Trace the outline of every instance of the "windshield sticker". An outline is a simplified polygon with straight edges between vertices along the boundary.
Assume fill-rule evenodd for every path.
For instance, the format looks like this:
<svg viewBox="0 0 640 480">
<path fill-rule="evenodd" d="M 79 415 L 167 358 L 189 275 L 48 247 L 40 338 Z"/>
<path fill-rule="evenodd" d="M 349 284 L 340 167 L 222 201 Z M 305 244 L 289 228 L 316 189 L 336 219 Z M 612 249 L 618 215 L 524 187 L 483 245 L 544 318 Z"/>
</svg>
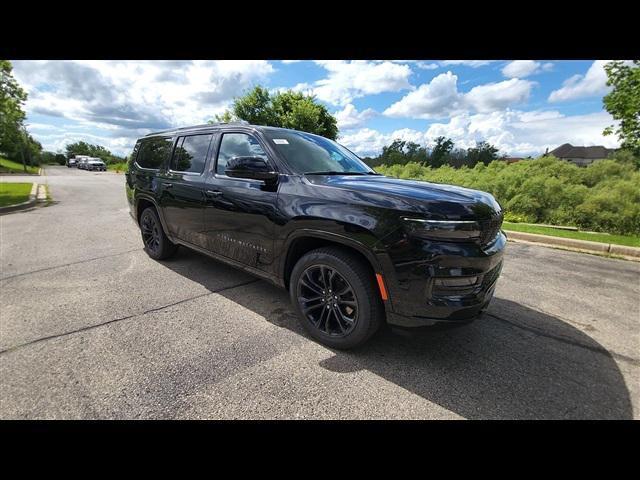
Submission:
<svg viewBox="0 0 640 480">
<path fill-rule="evenodd" d="M 285 139 L 275 139 L 274 137 L 273 142 L 276 144 L 289 144 L 289 142 Z"/>
</svg>

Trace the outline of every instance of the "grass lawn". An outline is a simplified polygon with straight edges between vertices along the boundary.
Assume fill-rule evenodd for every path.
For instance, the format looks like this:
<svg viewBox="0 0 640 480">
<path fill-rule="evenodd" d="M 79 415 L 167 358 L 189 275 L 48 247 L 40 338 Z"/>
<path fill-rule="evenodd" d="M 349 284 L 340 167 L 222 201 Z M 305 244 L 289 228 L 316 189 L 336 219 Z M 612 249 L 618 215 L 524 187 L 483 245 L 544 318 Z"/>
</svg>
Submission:
<svg viewBox="0 0 640 480">
<path fill-rule="evenodd" d="M 0 183 L 0 207 L 2 207 L 17 204 L 27 201 L 29 197 L 32 187 L 32 183 L 4 183 Z"/>
<path fill-rule="evenodd" d="M 548 227 L 544 227 L 535 225 L 527 225 L 508 222 L 504 222 L 502 228 L 507 231 L 512 231 L 537 234 L 568 238 L 574 239 L 629 246 L 640 247 L 640 237 L 636 236 L 628 236 L 600 233 L 590 233 L 578 231 L 561 230 Z"/>
<path fill-rule="evenodd" d="M 0 157 L 0 173 L 6 173 L 25 174 L 24 169 L 22 164 Z M 27 166 L 27 173 L 38 174 L 39 168 L 31 166 Z"/>
<path fill-rule="evenodd" d="M 110 171 L 123 172 L 127 171 L 127 162 L 122 162 L 118 163 L 110 164 L 106 168 Z"/>
</svg>

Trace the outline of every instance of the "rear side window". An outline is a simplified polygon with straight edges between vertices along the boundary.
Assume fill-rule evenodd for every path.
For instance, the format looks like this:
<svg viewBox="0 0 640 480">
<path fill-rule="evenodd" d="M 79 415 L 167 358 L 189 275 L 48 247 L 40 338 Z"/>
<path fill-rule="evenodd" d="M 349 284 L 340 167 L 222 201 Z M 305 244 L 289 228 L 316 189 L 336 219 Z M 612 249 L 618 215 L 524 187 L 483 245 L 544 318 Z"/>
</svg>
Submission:
<svg viewBox="0 0 640 480">
<path fill-rule="evenodd" d="M 170 154 L 173 146 L 173 139 L 170 137 L 158 137 L 142 141 L 137 157 L 136 162 L 141 168 L 156 169 L 160 169 Z"/>
<path fill-rule="evenodd" d="M 245 156 L 254 156 L 261 157 L 268 162 L 268 157 L 256 139 L 252 135 L 241 133 L 227 133 L 223 135 L 217 159 L 216 173 L 224 176 L 226 166 L 229 160 L 234 157 Z"/>
<path fill-rule="evenodd" d="M 207 135 L 196 135 L 183 137 L 179 138 L 174 153 L 171 165 L 171 169 L 176 171 L 202 174 L 205 165 L 209 148 L 213 134 Z"/>
<path fill-rule="evenodd" d="M 142 142 L 139 140 L 138 140 L 135 145 L 133 149 L 133 151 L 129 159 L 129 165 L 130 165 L 134 162 L 136 162 L 137 156 Z"/>
</svg>

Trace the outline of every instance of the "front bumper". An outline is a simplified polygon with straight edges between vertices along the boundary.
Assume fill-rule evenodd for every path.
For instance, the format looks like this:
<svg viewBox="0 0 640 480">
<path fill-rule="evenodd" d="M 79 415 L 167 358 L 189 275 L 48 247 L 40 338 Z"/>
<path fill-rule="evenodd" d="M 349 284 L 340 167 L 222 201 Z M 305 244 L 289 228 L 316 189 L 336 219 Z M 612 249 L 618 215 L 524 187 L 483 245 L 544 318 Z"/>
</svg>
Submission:
<svg viewBox="0 0 640 480">
<path fill-rule="evenodd" d="M 391 268 L 384 272 L 390 299 L 387 306 L 387 323 L 395 327 L 408 328 L 431 326 L 437 324 L 459 324 L 469 322 L 481 315 L 491 301 L 501 271 L 506 238 L 501 231 L 492 243 L 485 247 L 473 244 L 447 243 L 411 239 L 391 250 L 390 257 Z"/>
</svg>

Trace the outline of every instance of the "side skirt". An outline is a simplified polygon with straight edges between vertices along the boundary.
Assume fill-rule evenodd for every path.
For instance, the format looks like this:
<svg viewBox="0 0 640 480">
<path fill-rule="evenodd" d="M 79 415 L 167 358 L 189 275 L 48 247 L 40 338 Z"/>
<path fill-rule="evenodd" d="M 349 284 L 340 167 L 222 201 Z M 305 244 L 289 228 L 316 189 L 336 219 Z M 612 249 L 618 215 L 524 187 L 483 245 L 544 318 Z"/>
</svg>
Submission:
<svg viewBox="0 0 640 480">
<path fill-rule="evenodd" d="M 210 251 L 180 239 L 175 238 L 171 238 L 171 241 L 203 254 L 223 263 L 246 272 L 269 282 L 278 287 L 284 288 L 284 284 L 283 280 L 256 268 L 245 265 L 237 261 Z"/>
</svg>

